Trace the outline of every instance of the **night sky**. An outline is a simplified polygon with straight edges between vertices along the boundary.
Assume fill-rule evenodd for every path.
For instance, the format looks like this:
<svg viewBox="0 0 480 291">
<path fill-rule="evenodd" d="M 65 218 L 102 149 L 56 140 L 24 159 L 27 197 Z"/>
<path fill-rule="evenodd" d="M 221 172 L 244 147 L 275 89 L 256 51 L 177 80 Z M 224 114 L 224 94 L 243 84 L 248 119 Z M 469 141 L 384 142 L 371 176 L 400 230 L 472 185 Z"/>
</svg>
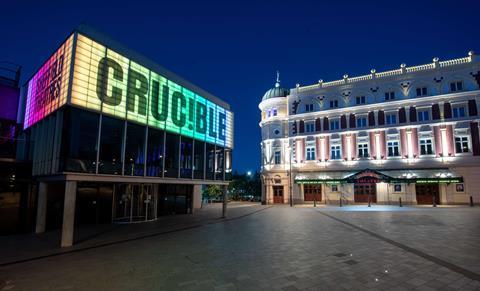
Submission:
<svg viewBox="0 0 480 291">
<path fill-rule="evenodd" d="M 3 1 L 0 5 L 0 60 L 7 60 L 23 65 L 23 81 L 35 71 L 78 24 L 85 23 L 121 42 L 126 46 L 141 53 L 188 80 L 230 103 L 235 115 L 234 169 L 240 171 L 260 169 L 260 137 L 258 104 L 265 92 L 274 85 L 276 69 L 280 70 L 282 85 L 292 88 L 297 82 L 303 85 L 316 83 L 320 78 L 326 81 L 341 79 L 346 72 L 351 76 L 368 74 L 372 68 L 380 71 L 398 68 L 402 62 L 409 66 L 431 62 L 434 56 L 442 60 L 466 56 L 469 50 L 480 52 L 480 1 L 384 1 L 364 3 L 368 1 L 333 1 L 321 4 L 316 1 L 239 1 L 235 4 L 231 1 L 159 1 L 155 4 L 144 1 L 53 1 Z"/>
</svg>

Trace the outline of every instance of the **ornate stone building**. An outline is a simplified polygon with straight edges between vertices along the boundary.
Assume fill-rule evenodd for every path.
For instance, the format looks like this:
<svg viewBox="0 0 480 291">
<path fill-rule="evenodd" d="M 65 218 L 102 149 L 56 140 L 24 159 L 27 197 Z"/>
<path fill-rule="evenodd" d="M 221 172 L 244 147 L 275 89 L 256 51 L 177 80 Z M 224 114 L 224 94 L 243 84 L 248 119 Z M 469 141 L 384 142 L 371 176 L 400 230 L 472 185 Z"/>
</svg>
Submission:
<svg viewBox="0 0 480 291">
<path fill-rule="evenodd" d="M 444 61 L 434 58 L 432 63 L 410 67 L 403 64 L 397 69 L 380 73 L 373 69 L 370 74 L 357 77 L 345 76 L 340 80 L 305 86 L 296 85 L 293 89 L 281 88 L 278 76 L 275 87 L 266 92 L 260 104 L 262 140 L 261 144 L 262 160 L 263 201 L 267 203 L 301 203 L 315 201 L 322 203 L 362 203 L 397 204 L 401 198 L 403 203 L 420 204 L 468 204 L 471 196 L 476 203 L 480 202 L 480 146 L 478 104 L 480 100 L 480 58 L 470 51 L 467 57 Z"/>
</svg>

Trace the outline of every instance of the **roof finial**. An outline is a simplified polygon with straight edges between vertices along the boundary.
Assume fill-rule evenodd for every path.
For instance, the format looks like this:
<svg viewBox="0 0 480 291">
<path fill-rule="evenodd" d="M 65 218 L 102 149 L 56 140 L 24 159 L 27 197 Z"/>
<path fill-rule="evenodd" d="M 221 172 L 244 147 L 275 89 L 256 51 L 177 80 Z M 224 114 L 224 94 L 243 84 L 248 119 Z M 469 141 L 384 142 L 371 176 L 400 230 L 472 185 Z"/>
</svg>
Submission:
<svg viewBox="0 0 480 291">
<path fill-rule="evenodd" d="M 277 76 L 275 86 L 276 88 L 280 87 L 280 74 L 278 70 L 276 72 Z"/>
</svg>

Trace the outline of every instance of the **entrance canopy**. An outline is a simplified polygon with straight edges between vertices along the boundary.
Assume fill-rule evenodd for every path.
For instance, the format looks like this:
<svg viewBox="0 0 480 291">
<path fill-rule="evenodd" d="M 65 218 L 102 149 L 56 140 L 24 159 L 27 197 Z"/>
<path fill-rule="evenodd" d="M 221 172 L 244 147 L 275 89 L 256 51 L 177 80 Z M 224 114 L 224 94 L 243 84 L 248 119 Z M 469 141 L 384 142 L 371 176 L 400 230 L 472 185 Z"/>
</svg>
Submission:
<svg viewBox="0 0 480 291">
<path fill-rule="evenodd" d="M 300 184 L 332 184 L 355 183 L 378 183 L 382 182 L 389 183 L 415 183 L 419 184 L 442 183 L 459 183 L 463 182 L 463 177 L 457 175 L 449 169 L 430 169 L 408 170 L 381 170 L 383 171 L 369 169 L 365 169 L 357 172 L 340 171 L 330 172 L 315 172 L 298 174 L 295 178 L 295 183 Z"/>
</svg>

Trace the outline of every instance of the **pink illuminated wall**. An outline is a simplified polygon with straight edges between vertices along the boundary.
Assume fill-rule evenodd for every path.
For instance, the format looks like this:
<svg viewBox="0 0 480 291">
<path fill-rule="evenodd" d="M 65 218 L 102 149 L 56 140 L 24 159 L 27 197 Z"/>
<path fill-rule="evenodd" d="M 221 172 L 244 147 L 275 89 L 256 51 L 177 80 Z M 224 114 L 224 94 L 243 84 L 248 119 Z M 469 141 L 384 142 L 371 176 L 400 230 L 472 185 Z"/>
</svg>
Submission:
<svg viewBox="0 0 480 291">
<path fill-rule="evenodd" d="M 73 34 L 61 46 L 45 63 L 31 79 L 28 83 L 28 89 L 26 101 L 24 128 L 28 128 L 48 115 L 66 103 L 67 99 L 68 85 L 72 52 L 72 48 Z"/>
</svg>

